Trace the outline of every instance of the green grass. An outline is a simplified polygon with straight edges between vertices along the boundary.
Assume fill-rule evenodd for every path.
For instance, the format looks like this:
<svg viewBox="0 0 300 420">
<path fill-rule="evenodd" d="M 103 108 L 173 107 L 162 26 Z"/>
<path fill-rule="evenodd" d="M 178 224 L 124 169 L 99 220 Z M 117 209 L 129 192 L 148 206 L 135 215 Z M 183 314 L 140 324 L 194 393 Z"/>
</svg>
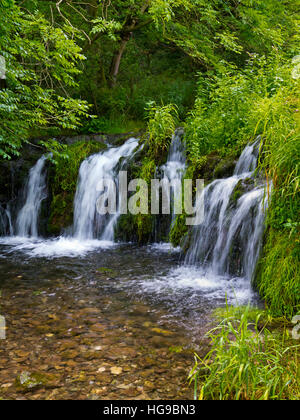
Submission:
<svg viewBox="0 0 300 420">
<path fill-rule="evenodd" d="M 274 316 L 285 316 L 289 319 L 300 310 L 300 266 L 299 262 L 300 258 L 300 243 L 296 233 L 292 234 L 289 229 L 281 230 L 270 228 L 267 234 L 266 241 L 262 257 L 259 262 L 257 273 L 255 280 L 255 285 L 258 290 L 261 297 L 265 302 L 267 307 Z"/>
<path fill-rule="evenodd" d="M 265 312 L 248 307 L 238 308 L 227 307 L 224 311 L 217 310 L 217 318 L 224 316 L 220 324 L 208 333 L 211 341 L 211 351 L 202 359 L 195 357 L 195 364 L 190 374 L 190 379 L 194 384 L 194 391 L 195 399 L 208 400 L 276 400 L 286 399 L 296 400 L 300 398 L 299 379 L 299 354 L 300 344 L 291 338 L 289 331 L 286 327 L 286 323 L 281 323 L 282 328 L 274 331 L 270 330 L 272 318 Z"/>
</svg>

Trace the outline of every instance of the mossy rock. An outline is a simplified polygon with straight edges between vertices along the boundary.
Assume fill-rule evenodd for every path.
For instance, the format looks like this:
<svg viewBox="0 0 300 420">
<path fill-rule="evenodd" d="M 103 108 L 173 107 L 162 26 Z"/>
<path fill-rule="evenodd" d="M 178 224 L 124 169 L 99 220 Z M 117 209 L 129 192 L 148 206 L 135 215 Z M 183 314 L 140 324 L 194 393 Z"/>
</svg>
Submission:
<svg viewBox="0 0 300 420">
<path fill-rule="evenodd" d="M 32 372 L 24 371 L 15 379 L 15 386 L 18 391 L 23 392 L 27 392 L 34 391 L 40 388 L 52 388 L 58 386 L 58 378 L 54 375 L 44 373 L 40 372 Z"/>
<path fill-rule="evenodd" d="M 217 165 L 214 170 L 213 174 L 214 178 L 219 179 L 227 178 L 233 175 L 236 164 L 236 160 L 234 159 L 227 159 L 223 160 L 223 158 Z"/>
<path fill-rule="evenodd" d="M 97 274 L 112 278 L 116 278 L 117 276 L 117 272 L 115 270 L 105 267 L 101 267 L 96 270 L 96 272 Z"/>
<path fill-rule="evenodd" d="M 204 179 L 205 183 L 211 182 L 214 178 L 214 170 L 217 164 L 219 163 L 220 159 L 218 152 L 213 152 L 208 155 L 199 157 L 199 158 L 190 162 L 186 174 L 186 178 L 191 179 Z"/>
<path fill-rule="evenodd" d="M 230 198 L 230 206 L 235 207 L 237 206 L 238 201 L 245 193 L 251 191 L 253 188 L 255 180 L 251 178 L 247 178 L 245 179 L 241 179 L 237 184 L 234 189 Z"/>
</svg>

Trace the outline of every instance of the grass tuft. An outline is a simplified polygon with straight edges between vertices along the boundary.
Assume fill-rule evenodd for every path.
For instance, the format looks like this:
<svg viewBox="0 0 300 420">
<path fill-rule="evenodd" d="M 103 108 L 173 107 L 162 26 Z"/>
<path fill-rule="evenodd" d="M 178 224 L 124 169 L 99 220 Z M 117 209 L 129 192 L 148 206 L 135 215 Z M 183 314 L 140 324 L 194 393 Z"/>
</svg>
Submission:
<svg viewBox="0 0 300 420">
<path fill-rule="evenodd" d="M 247 307 L 240 308 L 227 307 L 223 313 L 224 319 L 214 328 L 208 334 L 211 340 L 211 351 L 202 359 L 196 355 L 195 364 L 190 374 L 190 379 L 194 384 L 194 393 L 195 399 L 206 400 L 280 400 L 285 399 L 298 400 L 300 395 L 299 382 L 299 353 L 300 345 L 291 338 L 289 331 L 283 323 L 283 330 L 272 332 L 268 327 L 271 320 L 270 315 L 262 311 Z M 222 312 L 218 311 L 217 316 L 221 316 Z"/>
</svg>

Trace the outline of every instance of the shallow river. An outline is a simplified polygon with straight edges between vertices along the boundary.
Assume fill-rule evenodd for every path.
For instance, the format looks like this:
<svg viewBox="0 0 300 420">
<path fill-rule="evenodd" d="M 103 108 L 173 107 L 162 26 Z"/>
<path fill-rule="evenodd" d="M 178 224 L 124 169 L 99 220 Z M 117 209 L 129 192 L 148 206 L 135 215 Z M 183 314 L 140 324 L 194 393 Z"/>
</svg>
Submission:
<svg viewBox="0 0 300 420">
<path fill-rule="evenodd" d="M 193 390 L 187 379 L 194 362 L 194 351 L 203 356 L 208 348 L 208 342 L 204 335 L 211 326 L 211 313 L 214 308 L 225 304 L 225 295 L 230 303 L 256 301 L 256 296 L 245 280 L 213 276 L 199 267 L 184 266 L 181 260 L 180 249 L 174 249 L 167 244 L 158 244 L 142 247 L 131 244 L 115 244 L 108 242 L 93 241 L 79 242 L 74 239 L 35 240 L 16 238 L 0 238 L 0 313 L 6 320 L 6 340 L 0 340 L 0 398 L 38 399 L 68 399 L 193 399 Z M 35 371 L 44 376 L 42 383 L 27 389 L 22 389 L 15 380 L 24 373 L 28 375 Z"/>
</svg>

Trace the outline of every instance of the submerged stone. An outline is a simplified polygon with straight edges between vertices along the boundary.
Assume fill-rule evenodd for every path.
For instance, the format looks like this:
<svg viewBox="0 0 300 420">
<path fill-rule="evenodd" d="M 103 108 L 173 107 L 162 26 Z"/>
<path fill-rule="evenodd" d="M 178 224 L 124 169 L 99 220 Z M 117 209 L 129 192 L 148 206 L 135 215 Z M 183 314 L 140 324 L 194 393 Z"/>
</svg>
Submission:
<svg viewBox="0 0 300 420">
<path fill-rule="evenodd" d="M 57 377 L 53 375 L 39 372 L 34 372 L 24 371 L 15 379 L 15 385 L 18 391 L 25 392 L 31 391 L 40 388 L 45 387 L 49 388 L 58 386 L 57 381 Z"/>
</svg>

